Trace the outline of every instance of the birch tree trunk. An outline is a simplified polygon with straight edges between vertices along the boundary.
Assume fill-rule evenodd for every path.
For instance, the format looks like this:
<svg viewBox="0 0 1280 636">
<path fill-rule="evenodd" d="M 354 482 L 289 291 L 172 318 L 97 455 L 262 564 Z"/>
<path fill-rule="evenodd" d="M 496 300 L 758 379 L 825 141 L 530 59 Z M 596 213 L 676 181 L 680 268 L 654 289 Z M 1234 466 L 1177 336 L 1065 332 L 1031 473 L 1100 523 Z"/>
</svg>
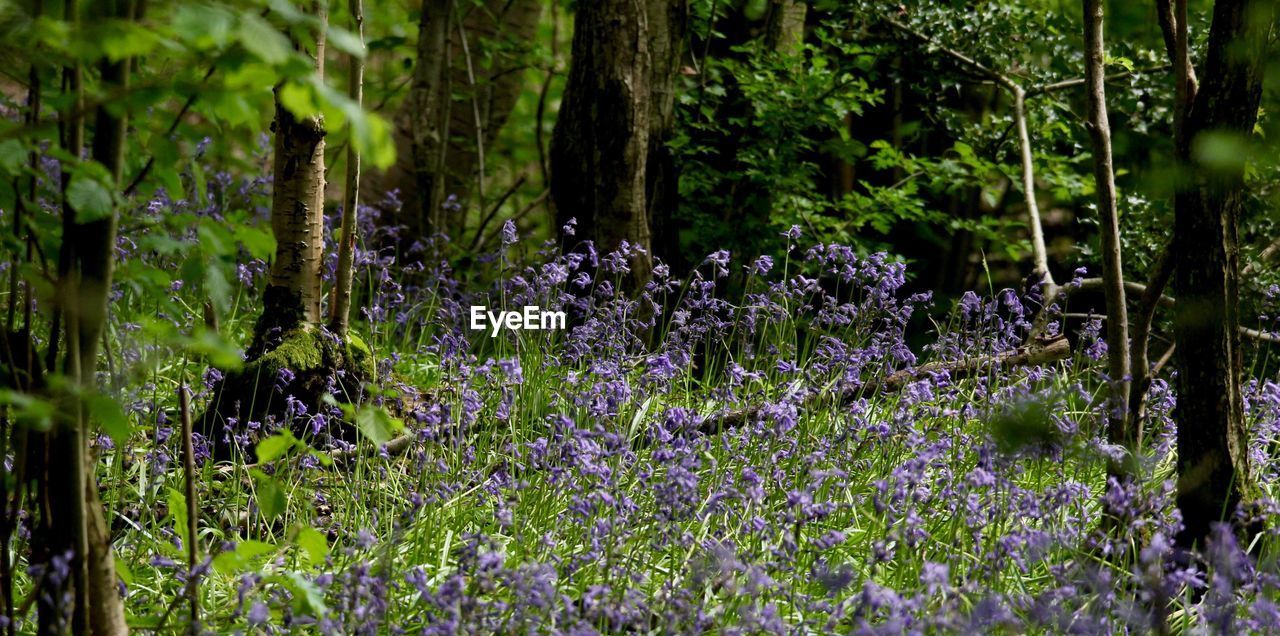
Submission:
<svg viewBox="0 0 1280 636">
<path fill-rule="evenodd" d="M 269 349 L 269 341 L 301 325 L 318 324 L 321 318 L 321 266 L 324 247 L 323 228 L 323 210 L 325 183 L 324 147 L 326 130 L 320 115 L 298 118 L 282 104 L 277 86 L 274 129 L 273 185 L 271 224 L 277 247 L 264 297 L 263 312 L 258 321 L 248 354 L 252 358 Z M 317 29 L 315 58 L 317 73 L 323 78 L 324 71 L 325 35 L 323 29 Z M 327 17 L 324 1 L 316 5 L 322 24 Z"/>
</svg>

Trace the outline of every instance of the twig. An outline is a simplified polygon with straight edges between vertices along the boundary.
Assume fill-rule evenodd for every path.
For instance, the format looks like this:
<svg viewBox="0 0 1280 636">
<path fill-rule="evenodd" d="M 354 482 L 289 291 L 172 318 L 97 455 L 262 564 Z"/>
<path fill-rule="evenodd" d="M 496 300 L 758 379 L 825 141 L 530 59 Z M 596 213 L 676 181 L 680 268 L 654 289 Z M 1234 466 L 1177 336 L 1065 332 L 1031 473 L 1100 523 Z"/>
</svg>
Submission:
<svg viewBox="0 0 1280 636">
<path fill-rule="evenodd" d="M 547 160 L 547 151 L 544 141 L 543 122 L 551 83 L 556 74 L 556 65 L 558 54 L 559 20 L 557 9 L 559 3 L 551 1 L 551 62 L 549 70 L 540 88 L 534 121 L 535 131 L 535 143 L 538 153 L 538 161 L 544 188 L 550 188 L 550 172 Z"/>
<path fill-rule="evenodd" d="M 1256 261 L 1248 264 L 1241 271 L 1241 276 L 1246 276 L 1252 274 L 1257 268 L 1256 266 L 1261 263 L 1264 264 L 1280 256 L 1280 238 L 1277 238 L 1259 253 Z"/>
<path fill-rule="evenodd" d="M 523 208 L 510 217 L 510 220 L 517 221 L 527 215 L 534 209 L 546 201 L 550 194 L 550 190 L 546 189 L 531 201 Z M 502 228 L 496 228 L 488 234 L 483 241 L 478 244 L 473 251 L 485 249 L 497 236 L 500 232 Z"/>
<path fill-rule="evenodd" d="M 1051 83 L 1031 88 L 1027 92 L 1028 97 L 1043 95 L 1084 85 L 1087 78 L 1080 77 Z M 1172 65 L 1167 63 L 1137 69 L 1109 74 L 1104 77 L 1104 81 L 1111 82 L 1150 73 L 1172 69 Z"/>
<path fill-rule="evenodd" d="M 1280 336 L 1264 331 L 1243 326 L 1239 326 L 1239 330 L 1242 335 L 1258 341 L 1270 343 L 1280 343 Z M 1078 286 L 1074 285 L 1064 288 L 1064 294 L 1067 289 L 1078 290 L 1098 290 L 1102 288 L 1101 278 L 1088 278 L 1082 280 Z M 1144 294 L 1149 286 L 1137 282 L 1127 281 L 1124 284 L 1127 290 L 1140 294 Z M 1161 307 L 1172 308 L 1176 306 L 1176 299 L 1167 295 L 1160 295 L 1158 303 Z"/>
<path fill-rule="evenodd" d="M 1103 278 L 1085 278 L 1080 280 L 1078 285 L 1071 285 L 1064 287 L 1064 293 L 1066 293 L 1066 289 L 1085 291 L 1100 291 L 1104 288 Z M 1145 284 L 1132 281 L 1124 281 L 1125 291 L 1140 295 L 1146 292 L 1149 287 Z M 1160 295 L 1158 298 L 1158 305 L 1165 307 L 1173 307 L 1175 303 L 1175 299 L 1166 295 Z"/>
<path fill-rule="evenodd" d="M 183 444 L 183 466 L 186 483 L 185 489 L 187 513 L 187 545 L 188 567 L 187 593 L 189 601 L 189 633 L 199 634 L 199 577 L 197 571 L 199 555 L 197 540 L 197 533 L 199 510 L 196 500 L 194 445 L 189 393 L 184 379 L 179 385 L 179 397 Z"/>
<path fill-rule="evenodd" d="M 1156 310 L 1164 298 L 1163 293 L 1173 273 L 1175 263 L 1171 243 L 1163 249 L 1154 266 L 1146 289 L 1141 292 L 1132 335 L 1131 359 L 1130 370 L 1134 379 L 1130 387 L 1130 418 L 1138 429 L 1140 445 L 1142 440 L 1148 391 L 1154 374 L 1150 366 L 1149 354 L 1150 338 Z"/>
<path fill-rule="evenodd" d="M 352 292 L 353 268 L 356 239 L 356 218 L 358 213 L 361 173 L 361 157 L 354 143 L 348 145 L 345 171 L 344 194 L 339 253 L 330 319 L 330 328 L 341 337 L 345 339 L 347 335 Z M 363 87 L 364 61 L 361 56 L 351 55 L 349 59 L 350 67 L 348 82 L 348 94 L 357 107 L 363 107 Z M 350 0 L 349 5 L 356 35 L 362 48 L 364 47 L 364 29 L 363 5 L 361 0 Z M 354 133 L 354 126 L 349 129 Z"/>
<path fill-rule="evenodd" d="M 482 218 L 469 245 L 470 249 L 474 251 L 477 247 L 481 240 L 485 229 L 498 213 L 502 206 L 526 181 L 526 176 L 521 174 Z"/>
</svg>

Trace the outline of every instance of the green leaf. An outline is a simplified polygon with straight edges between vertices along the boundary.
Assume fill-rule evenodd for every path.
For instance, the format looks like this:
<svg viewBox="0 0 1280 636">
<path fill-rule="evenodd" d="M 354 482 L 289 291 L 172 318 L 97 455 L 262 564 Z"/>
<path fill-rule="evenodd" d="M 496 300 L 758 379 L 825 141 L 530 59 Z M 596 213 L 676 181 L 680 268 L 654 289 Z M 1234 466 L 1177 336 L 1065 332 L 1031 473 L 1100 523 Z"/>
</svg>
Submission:
<svg viewBox="0 0 1280 636">
<path fill-rule="evenodd" d="M 14 139 L 10 139 L 0 143 L 0 169 L 10 174 L 15 173 L 19 170 L 23 163 L 25 158 L 25 150 L 22 143 Z"/>
<path fill-rule="evenodd" d="M 295 602 L 295 608 L 303 615 L 317 617 L 323 617 L 327 612 L 327 608 L 324 602 L 324 595 L 320 588 L 300 574 L 295 572 L 291 572 L 286 575 L 283 582 L 293 595 Z"/>
<path fill-rule="evenodd" d="M 236 344 L 225 338 L 220 334 L 201 325 L 196 327 L 194 335 L 184 340 L 186 351 L 194 357 L 207 357 L 210 364 L 220 369 L 227 370 L 237 370 L 243 366 L 243 357 L 242 352 Z"/>
<path fill-rule="evenodd" d="M 264 464 L 272 462 L 286 454 L 297 445 L 298 440 L 290 431 L 284 430 L 259 442 L 256 448 L 257 461 Z"/>
<path fill-rule="evenodd" d="M 256 488 L 255 497 L 259 509 L 267 520 L 271 521 L 285 512 L 288 501 L 284 490 L 277 481 L 260 470 L 254 469 L 252 473 Z"/>
<path fill-rule="evenodd" d="M 254 14 L 246 13 L 241 18 L 237 35 L 244 48 L 266 63 L 274 66 L 282 64 L 288 59 L 292 51 L 288 39 L 262 18 Z"/>
<path fill-rule="evenodd" d="M 168 488 L 167 501 L 170 516 L 174 522 L 174 530 L 183 540 L 185 546 L 189 540 L 187 536 L 188 526 L 188 515 L 186 498 L 184 493 L 174 488 Z"/>
<path fill-rule="evenodd" d="M 114 202 L 111 192 L 98 180 L 83 174 L 76 174 L 72 178 L 66 192 L 68 201 L 76 212 L 76 222 L 81 223 L 104 219 L 110 217 L 114 209 Z"/>
<path fill-rule="evenodd" d="M 225 46 L 231 41 L 235 20 L 234 14 L 222 6 L 199 3 L 184 2 L 177 5 L 172 23 L 173 31 L 182 41 L 195 48 L 202 49 L 216 48 Z"/>
<path fill-rule="evenodd" d="M 240 224 L 233 229 L 234 239 L 248 252 L 251 257 L 265 260 L 271 257 L 275 252 L 276 242 L 269 226 L 256 226 L 245 224 Z"/>
<path fill-rule="evenodd" d="M 278 93 L 281 104 L 297 118 L 302 119 L 317 115 L 320 111 L 313 97 L 313 91 L 309 85 L 289 81 L 281 86 Z"/>
<path fill-rule="evenodd" d="M 86 407 L 91 418 L 100 423 L 104 431 L 117 445 L 122 445 L 127 442 L 131 428 L 129 420 L 119 403 L 114 399 L 108 396 L 100 394 L 95 394 L 88 397 L 86 401 Z"/>
<path fill-rule="evenodd" d="M 311 526 L 300 526 L 295 541 L 310 566 L 315 566 L 323 564 L 329 552 L 329 547 L 326 536 Z"/>
<path fill-rule="evenodd" d="M 364 58 L 366 54 L 365 48 L 359 37 L 351 32 L 339 27 L 330 26 L 328 30 L 327 39 L 327 43 L 331 45 L 335 48 L 343 52 L 360 58 Z"/>
<path fill-rule="evenodd" d="M 221 313 L 226 313 L 230 310 L 231 304 L 232 287 L 226 276 L 223 267 L 212 264 L 204 270 L 203 284 L 204 290 L 212 303 Z"/>
<path fill-rule="evenodd" d="M 135 579 L 132 571 L 128 566 L 123 558 L 120 558 L 115 561 L 115 569 L 122 582 L 127 586 L 132 586 Z"/>
<path fill-rule="evenodd" d="M 389 415 L 382 407 L 370 406 L 361 406 L 356 413 L 356 426 L 361 433 L 377 445 L 381 445 L 388 442 L 398 433 L 404 429 L 404 425 L 402 421 Z"/>
<path fill-rule="evenodd" d="M 11 416 L 14 420 L 23 425 L 41 431 L 47 431 L 52 427 L 53 419 L 56 410 L 54 404 L 48 400 L 8 389 L 0 389 L 0 404 L 10 408 Z"/>
<path fill-rule="evenodd" d="M 137 24 L 121 21 L 113 21 L 104 25 L 97 34 L 98 42 L 109 59 L 115 61 L 131 57 L 143 56 L 153 51 L 160 43 L 160 39 L 154 31 Z"/>
<path fill-rule="evenodd" d="M 234 550 L 223 552 L 214 557 L 212 564 L 215 570 L 224 575 L 235 575 L 248 568 L 255 560 L 276 550 L 276 546 L 258 540 L 246 540 L 239 543 Z"/>
</svg>

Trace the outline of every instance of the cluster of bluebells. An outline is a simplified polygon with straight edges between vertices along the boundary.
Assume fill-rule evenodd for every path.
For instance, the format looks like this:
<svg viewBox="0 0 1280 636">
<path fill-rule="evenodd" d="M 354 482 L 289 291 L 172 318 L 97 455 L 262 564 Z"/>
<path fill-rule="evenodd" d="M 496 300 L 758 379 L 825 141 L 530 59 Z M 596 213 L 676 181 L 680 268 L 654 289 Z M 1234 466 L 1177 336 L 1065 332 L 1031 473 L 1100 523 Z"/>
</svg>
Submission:
<svg viewBox="0 0 1280 636">
<path fill-rule="evenodd" d="M 1162 379 L 1153 384 L 1140 480 L 1108 480 L 1097 389 L 1104 384 L 1099 322 L 1073 331 L 1074 355 L 1067 361 L 954 378 L 945 363 L 1005 352 L 1025 344 L 1041 301 L 1038 290 L 964 296 L 924 347 L 907 339 L 933 305 L 929 295 L 909 293 L 907 267 L 882 254 L 861 254 L 841 245 L 804 245 L 798 228 L 786 231 L 787 254 L 739 260 L 727 252 L 711 253 L 683 279 L 659 262 L 640 287 L 632 269 L 639 247 L 628 245 L 604 254 L 588 242 L 547 243 L 523 259 L 515 224 L 503 224 L 489 276 L 456 273 L 438 253 L 440 238 L 408 244 L 382 215 L 398 206 L 393 199 L 360 212 L 358 327 L 378 346 L 381 382 L 401 395 L 391 407 L 413 434 L 408 449 L 330 468 L 308 453 L 261 469 L 294 488 L 288 524 L 256 524 L 257 500 L 249 498 L 250 519 L 222 525 L 242 546 L 279 545 L 262 560 L 215 558 L 197 572 L 209 595 L 223 594 L 231 611 L 213 615 L 224 629 L 282 633 L 298 627 L 322 633 L 879 633 L 1073 631 L 1088 633 L 1173 629 L 1231 632 L 1280 628 L 1280 568 L 1274 558 L 1249 556 L 1224 524 L 1202 552 L 1184 554 L 1172 545 L 1180 524 L 1173 497 L 1172 390 Z M 316 446 L 349 454 L 351 445 L 320 433 L 344 416 L 334 405 L 307 406 L 295 397 L 296 380 L 286 369 L 269 383 L 286 412 L 265 422 L 232 422 L 224 433 L 245 446 L 264 431 L 313 427 Z M 1268 489 L 1280 479 L 1280 384 L 1259 378 L 1245 388 L 1254 463 Z M 131 388 L 134 416 L 152 424 L 145 455 L 154 492 L 179 471 L 172 418 L 150 387 Z M 163 555 L 147 542 L 125 539 L 121 550 L 151 564 L 154 585 L 130 591 L 132 600 L 171 603 L 188 573 L 169 556 L 182 541 L 170 530 Z M 488 333 L 468 328 L 471 305 L 564 311 L 570 318 L 565 330 Z M 930 362 L 944 363 L 892 394 L 859 393 L 872 380 Z M 302 559 L 299 525 L 325 536 L 326 555 Z M 262 284 L 256 265 L 245 269 L 245 284 Z M 211 370 L 198 402 L 220 378 Z"/>
<path fill-rule="evenodd" d="M 374 633 L 384 625 L 421 633 L 608 633 L 662 630 L 684 633 L 1085 631 L 1155 630 L 1179 620 L 1184 628 L 1234 631 L 1275 627 L 1279 569 L 1272 560 L 1249 557 L 1224 524 L 1202 553 L 1181 553 L 1171 544 L 1179 526 L 1170 477 L 1173 395 L 1163 380 L 1154 385 L 1143 480 L 1109 481 L 1093 391 L 1101 377 L 1098 325 L 1078 329 L 1072 360 L 961 381 L 942 371 L 923 377 L 892 397 L 865 395 L 844 403 L 823 396 L 854 393 L 870 379 L 921 364 L 1003 352 L 1025 343 L 1039 301 L 1007 290 L 990 299 L 966 294 L 933 344 L 915 351 L 906 341 L 912 314 L 929 308 L 929 297 L 905 293 L 906 270 L 882 255 L 860 256 L 841 246 L 820 245 L 790 253 L 785 269 L 765 257 L 737 267 L 728 253 L 714 253 L 683 280 L 659 263 L 645 287 L 627 292 L 631 249 L 605 256 L 583 243 L 560 255 L 546 245 L 540 263 L 508 268 L 492 288 L 476 291 L 426 276 L 410 294 L 431 290 L 432 313 L 422 315 L 431 342 L 413 354 L 439 365 L 439 390 L 426 392 L 411 414 L 418 444 L 381 475 L 408 465 L 415 492 L 382 534 L 354 533 L 343 566 L 311 576 L 331 600 L 320 631 Z M 504 333 L 496 340 L 466 327 L 465 308 L 478 302 L 565 310 L 572 319 L 564 332 Z M 1247 388 L 1250 419 L 1261 439 L 1280 438 L 1280 388 L 1260 380 Z M 274 620 L 309 621 L 270 592 L 264 598 Z M 1273 482 L 1280 465 L 1261 444 L 1253 452 L 1266 481 Z M 1009 414 L 1032 419 L 1030 439 L 994 424 Z M 724 431 L 707 428 L 718 415 L 739 409 L 750 414 Z M 429 559 L 400 558 L 406 541 Z"/>
</svg>

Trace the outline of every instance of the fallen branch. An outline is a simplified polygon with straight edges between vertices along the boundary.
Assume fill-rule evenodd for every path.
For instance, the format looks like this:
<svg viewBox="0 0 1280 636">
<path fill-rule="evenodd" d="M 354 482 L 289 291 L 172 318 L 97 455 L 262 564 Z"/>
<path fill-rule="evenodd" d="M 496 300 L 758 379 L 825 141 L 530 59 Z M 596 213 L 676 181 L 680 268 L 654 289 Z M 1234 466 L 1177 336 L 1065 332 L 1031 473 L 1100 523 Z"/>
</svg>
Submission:
<svg viewBox="0 0 1280 636">
<path fill-rule="evenodd" d="M 1261 250 L 1256 261 L 1250 263 L 1241 270 L 1241 276 L 1247 276 L 1253 273 L 1257 268 L 1257 264 L 1265 264 L 1279 256 L 1280 256 L 1280 238 L 1278 238 Z"/>
<path fill-rule="evenodd" d="M 1066 337 L 1058 337 L 1050 340 L 1036 341 L 1031 345 L 993 356 L 979 357 L 956 361 L 930 363 L 912 369 L 902 370 L 881 378 L 872 379 L 856 387 L 851 387 L 840 392 L 836 397 L 836 404 L 844 405 L 866 395 L 900 391 L 911 383 L 939 373 L 948 373 L 953 380 L 968 378 L 983 372 L 1045 364 L 1062 360 L 1070 356 L 1070 346 Z M 714 435 L 722 431 L 743 426 L 761 413 L 762 408 L 757 406 L 716 414 L 704 419 L 697 430 L 708 435 Z M 806 398 L 806 406 L 812 406 L 826 398 L 830 394 L 818 393 Z"/>
</svg>

